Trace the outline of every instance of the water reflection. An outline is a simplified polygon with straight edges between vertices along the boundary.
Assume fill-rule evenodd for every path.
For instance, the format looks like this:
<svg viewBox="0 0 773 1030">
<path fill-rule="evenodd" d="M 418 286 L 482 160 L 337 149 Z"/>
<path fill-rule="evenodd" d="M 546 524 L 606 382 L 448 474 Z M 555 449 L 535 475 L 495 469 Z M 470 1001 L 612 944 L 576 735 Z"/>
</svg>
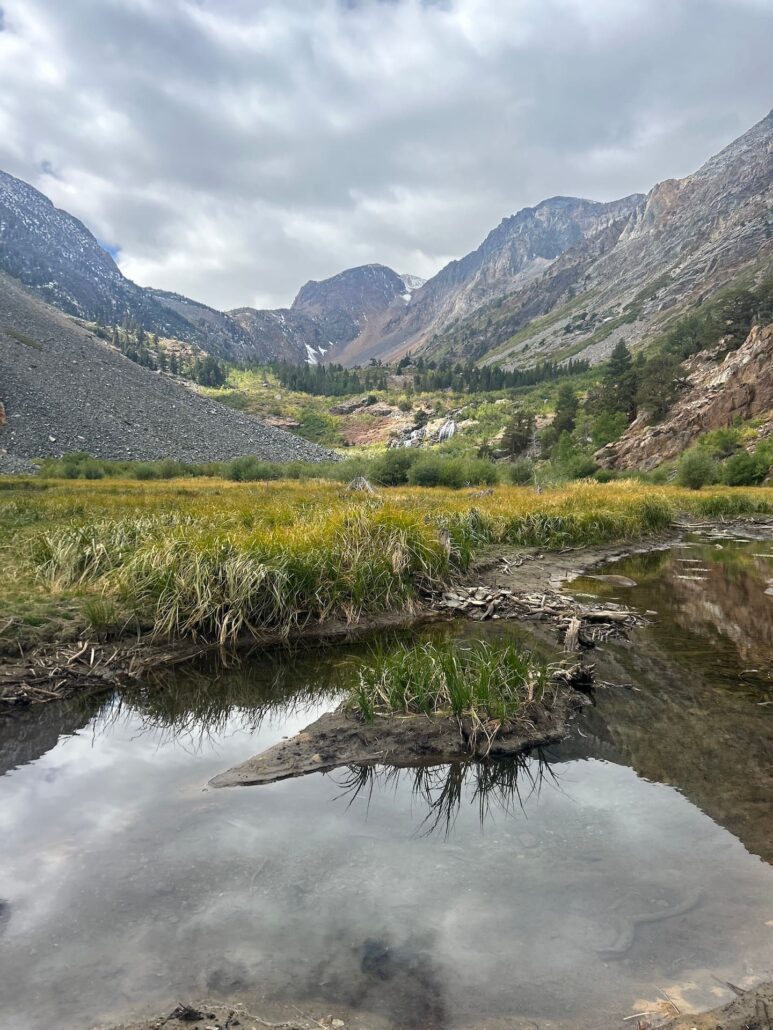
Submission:
<svg viewBox="0 0 773 1030">
<path fill-rule="evenodd" d="M 481 826 L 486 820 L 499 814 L 508 815 L 517 807 L 522 810 L 531 797 L 538 794 L 544 781 L 548 779 L 557 785 L 557 780 L 540 749 L 529 754 L 507 759 L 456 763 L 408 768 L 358 765 L 349 766 L 347 772 L 330 774 L 332 779 L 341 789 L 340 797 L 347 799 L 350 805 L 356 800 L 365 800 L 367 808 L 376 788 L 380 792 L 390 789 L 396 792 L 401 789 L 402 781 L 407 782 L 415 803 L 426 811 L 416 832 L 428 835 L 440 830 L 448 837 L 463 804 L 476 808 Z"/>
<path fill-rule="evenodd" d="M 630 689 L 598 690 L 596 707 L 583 713 L 582 728 L 586 735 L 561 746 L 571 754 L 603 754 L 607 759 L 629 765 L 647 779 L 673 784 L 710 816 L 741 839 L 752 852 L 773 863 L 773 731 L 773 604 L 763 589 L 773 570 L 772 544 L 698 542 L 667 552 L 630 558 L 609 569 L 637 580 L 637 588 L 626 591 L 626 602 L 658 613 L 652 626 L 634 634 L 630 643 L 610 642 L 597 656 L 598 678 L 632 685 Z M 574 589 L 609 597 L 613 587 L 588 579 L 574 582 Z"/>
<path fill-rule="evenodd" d="M 742 646 L 761 668 L 767 639 L 733 612 L 742 634 L 703 631 L 709 611 L 717 628 L 728 622 L 722 607 L 757 566 L 726 562 L 722 574 L 736 583 L 729 593 L 706 575 L 700 603 L 683 627 L 668 606 L 682 582 L 667 555 L 638 571 L 640 585 L 625 600 L 662 613 L 633 645 L 612 643 L 598 650 L 599 676 L 637 689 L 602 689 L 566 743 L 518 761 L 403 770 L 375 768 L 227 791 L 202 790 L 210 776 L 298 731 L 333 703 L 362 649 L 271 656 L 230 668 L 199 664 L 99 703 L 44 709 L 40 718 L 0 729 L 0 755 L 9 771 L 0 781 L 0 1026 L 68 1030 L 121 1019 L 140 1004 L 163 1010 L 202 993 L 292 1003 L 317 1014 L 340 1010 L 351 1027 L 499 1027 L 608 1030 L 667 991 L 683 1006 L 710 1007 L 722 1000 L 715 977 L 744 986 L 773 973 L 773 870 L 755 855 L 773 859 L 770 710 L 757 703 L 770 695 L 764 677 L 740 679 Z M 707 568 L 711 555 L 686 553 Z M 577 589 L 607 591 L 592 580 Z M 715 658 L 692 657 L 714 647 Z"/>
</svg>

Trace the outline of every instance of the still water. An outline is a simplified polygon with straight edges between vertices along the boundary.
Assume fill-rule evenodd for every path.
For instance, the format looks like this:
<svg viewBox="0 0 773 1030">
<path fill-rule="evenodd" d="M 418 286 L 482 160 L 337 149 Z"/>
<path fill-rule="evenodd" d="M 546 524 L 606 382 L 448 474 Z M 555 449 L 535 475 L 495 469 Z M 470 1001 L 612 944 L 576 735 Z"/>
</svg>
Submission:
<svg viewBox="0 0 773 1030">
<path fill-rule="evenodd" d="M 723 980 L 743 987 L 773 976 L 773 600 L 773 543 L 694 542 L 667 552 L 640 556 L 603 571 L 627 575 L 639 585 L 624 589 L 587 577 L 572 584 L 573 591 L 617 598 L 658 615 L 631 642 L 603 645 L 594 656 L 602 685 L 566 743 L 516 765 L 449 767 L 428 771 L 349 770 L 261 787 L 207 790 L 208 778 L 300 729 L 328 707 L 362 652 L 342 649 L 257 658 L 234 668 L 192 667 L 123 695 L 49 708 L 0 732 L 0 1027 L 81 1029 L 208 995 L 243 1000 L 253 1007 L 291 1004 L 307 1014 L 339 1013 L 351 1027 L 613 1028 L 634 1012 L 712 1007 L 732 997 Z"/>
</svg>

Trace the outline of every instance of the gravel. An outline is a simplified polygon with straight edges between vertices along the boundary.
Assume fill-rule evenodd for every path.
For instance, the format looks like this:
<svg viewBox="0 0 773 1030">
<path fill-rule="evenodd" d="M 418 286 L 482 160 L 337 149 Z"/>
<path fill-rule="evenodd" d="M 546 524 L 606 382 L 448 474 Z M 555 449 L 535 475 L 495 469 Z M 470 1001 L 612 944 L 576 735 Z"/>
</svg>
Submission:
<svg viewBox="0 0 773 1030">
<path fill-rule="evenodd" d="M 153 460 L 171 458 L 192 463 L 221 460 L 249 454 L 273 462 L 337 460 L 332 452 L 197 394 L 168 375 L 142 368 L 4 275 L 0 274 L 0 399 L 5 405 L 6 423 L 0 430 L 0 472 L 29 471 L 28 458 L 57 457 L 72 451 L 84 451 L 97 458 L 120 460 Z"/>
</svg>

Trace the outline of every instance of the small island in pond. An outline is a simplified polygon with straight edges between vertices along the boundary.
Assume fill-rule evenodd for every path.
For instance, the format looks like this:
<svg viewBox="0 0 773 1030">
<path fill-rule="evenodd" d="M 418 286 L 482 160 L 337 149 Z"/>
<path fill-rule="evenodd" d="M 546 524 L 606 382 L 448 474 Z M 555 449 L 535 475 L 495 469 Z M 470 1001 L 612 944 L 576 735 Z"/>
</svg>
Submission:
<svg viewBox="0 0 773 1030">
<path fill-rule="evenodd" d="M 476 759 L 511 757 L 531 748 L 557 742 L 566 735 L 569 716 L 586 702 L 585 694 L 592 684 L 592 671 L 581 664 L 549 666 L 514 644 L 492 644 L 482 642 L 409 645 L 374 654 L 373 661 L 364 665 L 345 699 L 335 711 L 325 714 L 298 734 L 210 780 L 211 787 L 263 784 L 351 765 L 429 765 Z"/>
</svg>

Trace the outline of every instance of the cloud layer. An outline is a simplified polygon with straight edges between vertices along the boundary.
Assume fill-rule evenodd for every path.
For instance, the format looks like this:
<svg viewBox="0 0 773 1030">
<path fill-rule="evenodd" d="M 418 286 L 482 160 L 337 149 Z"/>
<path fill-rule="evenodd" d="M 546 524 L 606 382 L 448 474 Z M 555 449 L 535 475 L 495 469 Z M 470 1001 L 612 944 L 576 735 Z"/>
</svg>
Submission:
<svg viewBox="0 0 773 1030">
<path fill-rule="evenodd" d="M 609 199 L 648 188 L 658 179 L 685 174 L 768 112 L 773 100 L 773 0 L 386 0 L 40 0 L 5 0 L 0 13 L 0 167 L 30 182 L 85 222 L 99 238 L 118 250 L 122 271 L 140 283 L 176 290 L 219 307 L 288 304 L 302 282 L 364 262 L 381 261 L 400 271 L 429 275 L 449 259 L 471 250 L 504 215 L 558 193 Z"/>
</svg>

